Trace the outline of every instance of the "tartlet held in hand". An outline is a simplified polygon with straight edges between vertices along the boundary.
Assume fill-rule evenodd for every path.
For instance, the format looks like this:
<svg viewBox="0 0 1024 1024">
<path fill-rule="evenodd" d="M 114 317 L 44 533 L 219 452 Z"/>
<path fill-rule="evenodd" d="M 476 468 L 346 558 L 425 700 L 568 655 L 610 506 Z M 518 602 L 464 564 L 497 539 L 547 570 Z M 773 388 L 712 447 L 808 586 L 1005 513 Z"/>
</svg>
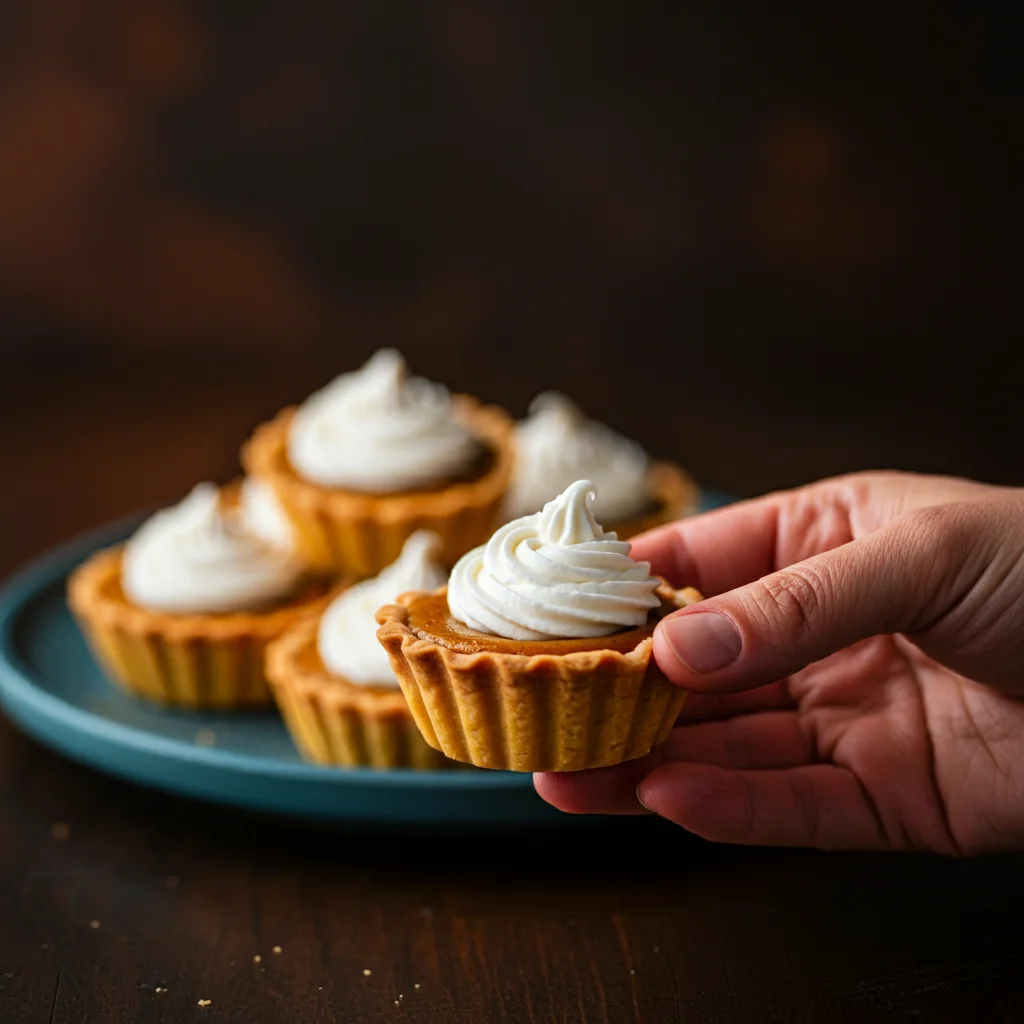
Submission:
<svg viewBox="0 0 1024 1024">
<path fill-rule="evenodd" d="M 385 654 L 376 639 L 375 612 L 381 604 L 394 599 L 399 592 L 413 588 L 434 588 L 444 581 L 446 573 L 435 560 L 439 546 L 437 535 L 419 531 L 408 538 L 399 559 L 376 577 L 356 584 L 338 595 L 320 617 L 308 616 L 268 646 L 265 662 L 267 677 L 291 735 L 303 756 L 316 763 L 350 766 L 440 768 L 452 764 L 423 740 Z"/>
<path fill-rule="evenodd" d="M 538 512 L 501 527 L 486 545 L 468 553 L 453 569 L 447 588 L 407 593 L 378 612 L 378 639 L 386 649 L 416 721 L 427 742 L 451 758 L 484 767 L 523 771 L 570 771 L 615 764 L 644 755 L 666 738 L 682 707 L 685 693 L 666 679 L 652 659 L 653 633 L 662 616 L 701 599 L 696 590 L 674 591 L 629 556 L 629 544 L 600 529 L 590 509 L 594 485 L 582 479 Z"/>
<path fill-rule="evenodd" d="M 262 668 L 265 644 L 298 619 L 326 604 L 331 581 L 310 571 L 306 563 L 287 547 L 269 542 L 261 531 L 268 508 L 264 500 L 260 523 L 252 522 L 254 492 L 246 488 L 220 491 L 212 484 L 200 484 L 184 501 L 151 517 L 126 544 L 98 552 L 75 570 L 68 581 L 68 602 L 96 656 L 108 675 L 131 693 L 165 704 L 216 709 L 268 705 L 272 700 Z"/>
<path fill-rule="evenodd" d="M 407 537 L 418 529 L 429 529 L 441 538 L 441 560 L 449 567 L 469 548 L 484 541 L 494 526 L 512 468 L 511 421 L 505 412 L 466 396 L 451 396 L 443 386 L 408 375 L 402 356 L 392 350 L 381 350 L 360 370 L 340 376 L 297 408 L 288 408 L 258 428 L 242 450 L 247 473 L 270 484 L 291 520 L 303 552 L 315 564 L 360 577 L 372 576 L 397 558 Z"/>
<path fill-rule="evenodd" d="M 652 461 L 640 446 L 600 423 L 590 419 L 566 396 L 557 392 L 545 392 L 536 397 L 530 407 L 530 417 L 515 425 L 516 460 L 512 480 L 502 508 L 505 521 L 534 513 L 576 479 L 592 480 L 598 495 L 593 514 L 622 540 L 697 511 L 700 490 L 688 473 L 672 462 Z"/>
</svg>

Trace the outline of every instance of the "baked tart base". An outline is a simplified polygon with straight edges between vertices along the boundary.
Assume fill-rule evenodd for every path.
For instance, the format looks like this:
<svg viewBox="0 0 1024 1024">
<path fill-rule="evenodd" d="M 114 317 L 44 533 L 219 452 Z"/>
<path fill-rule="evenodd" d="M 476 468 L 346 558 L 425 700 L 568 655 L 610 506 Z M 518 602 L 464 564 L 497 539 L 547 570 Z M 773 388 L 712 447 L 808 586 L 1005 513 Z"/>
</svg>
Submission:
<svg viewBox="0 0 1024 1024">
<path fill-rule="evenodd" d="M 265 670 L 274 697 L 297 748 L 306 760 L 325 765 L 366 766 L 383 769 L 396 768 L 438 769 L 454 765 L 423 740 L 401 690 L 390 687 L 355 685 L 327 671 L 317 651 L 318 615 L 298 622 L 268 646 L 265 658 Z"/>
<path fill-rule="evenodd" d="M 184 707 L 222 710 L 268 706 L 273 700 L 263 671 L 263 653 L 268 642 L 301 617 L 324 609 L 333 593 L 327 580 L 313 577 L 292 599 L 264 610 L 229 614 L 179 615 L 140 608 L 129 600 L 121 587 L 122 545 L 96 553 L 74 571 L 68 581 L 68 602 L 97 660 L 109 678 L 134 695 L 160 703 Z"/>
<path fill-rule="evenodd" d="M 270 483 L 294 526 L 304 555 L 313 564 L 362 578 L 375 575 L 398 557 L 406 538 L 417 529 L 433 530 L 442 540 L 441 560 L 450 567 L 469 549 L 487 541 L 497 521 L 500 503 L 511 474 L 513 454 L 511 418 L 498 407 L 484 406 L 469 396 L 459 395 L 454 400 L 458 414 L 483 443 L 485 451 L 482 463 L 464 479 L 448 481 L 436 488 L 381 495 L 326 488 L 299 477 L 287 457 L 287 435 L 296 408 L 285 409 L 272 420 L 258 427 L 241 452 L 247 473 Z"/>
<path fill-rule="evenodd" d="M 385 647 L 412 714 L 426 742 L 450 758 L 483 767 L 523 772 L 580 770 L 611 765 L 642 756 L 666 739 L 682 708 L 686 693 L 666 679 L 652 659 L 653 631 L 662 616 L 702 599 L 692 587 L 679 592 L 663 585 L 658 592 L 663 602 L 643 627 L 594 640 L 513 641 L 481 634 L 455 622 L 447 612 L 446 587 L 432 593 L 412 592 L 378 611 L 378 638 Z"/>
</svg>

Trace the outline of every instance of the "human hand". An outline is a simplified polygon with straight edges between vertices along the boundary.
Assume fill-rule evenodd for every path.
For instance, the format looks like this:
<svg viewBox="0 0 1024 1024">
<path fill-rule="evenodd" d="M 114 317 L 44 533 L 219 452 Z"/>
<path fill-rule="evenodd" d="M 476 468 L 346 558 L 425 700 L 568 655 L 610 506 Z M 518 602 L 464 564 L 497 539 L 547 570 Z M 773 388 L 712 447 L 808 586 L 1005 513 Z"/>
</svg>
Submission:
<svg viewBox="0 0 1024 1024">
<path fill-rule="evenodd" d="M 756 499 L 663 527 L 634 540 L 633 553 L 676 586 L 694 585 L 709 599 L 662 621 L 655 634 L 654 657 L 669 679 L 691 692 L 679 724 L 664 745 L 642 759 L 609 768 L 534 777 L 541 797 L 572 813 L 642 813 L 645 808 L 713 841 L 847 848 L 923 849 L 955 854 L 1024 846 L 1024 569 L 1024 490 L 988 486 L 957 479 L 894 473 L 863 473 Z"/>
</svg>

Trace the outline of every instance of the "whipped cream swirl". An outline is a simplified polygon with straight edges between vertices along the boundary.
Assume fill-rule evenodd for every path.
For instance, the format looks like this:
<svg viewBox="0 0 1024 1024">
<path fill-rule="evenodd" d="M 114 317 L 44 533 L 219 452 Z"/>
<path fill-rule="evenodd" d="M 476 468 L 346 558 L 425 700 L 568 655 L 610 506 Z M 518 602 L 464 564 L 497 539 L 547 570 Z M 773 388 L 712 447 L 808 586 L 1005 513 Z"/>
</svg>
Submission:
<svg viewBox="0 0 1024 1024">
<path fill-rule="evenodd" d="M 359 371 L 344 374 L 313 395 L 296 411 L 288 436 L 288 456 L 301 476 L 319 485 L 380 494 L 425 487 L 458 476 L 469 469 L 480 450 L 480 442 L 455 413 L 451 395 L 442 385 L 408 375 L 404 360 L 396 350 L 379 350 Z"/>
<path fill-rule="evenodd" d="M 448 608 L 454 617 L 476 631 L 519 640 L 598 637 L 645 623 L 649 612 L 660 604 L 655 592 L 660 580 L 650 575 L 650 564 L 630 558 L 630 544 L 601 529 L 590 510 L 596 489 L 590 480 L 578 480 L 536 514 L 520 518 L 498 529 L 486 545 L 469 552 L 453 567 L 448 586 Z"/>
<path fill-rule="evenodd" d="M 317 641 L 321 659 L 331 672 L 355 684 L 399 687 L 386 653 L 376 637 L 378 626 L 375 616 L 379 608 L 394 601 L 402 593 L 413 590 L 434 590 L 445 583 L 446 573 L 437 560 L 441 547 L 440 539 L 431 531 L 418 531 L 409 536 L 398 559 L 375 577 L 354 585 L 335 598 L 321 617 Z"/>
<path fill-rule="evenodd" d="M 510 519 L 526 515 L 540 508 L 576 479 L 591 479 L 598 493 L 593 512 L 602 522 L 620 523 L 643 513 L 650 501 L 645 483 L 650 461 L 641 447 L 601 423 L 588 419 L 569 398 L 559 392 L 546 392 L 537 396 L 531 404 L 529 417 L 516 426 L 516 467 L 504 508 L 506 517 Z"/>
<path fill-rule="evenodd" d="M 236 510 L 223 510 L 217 486 L 199 483 L 183 501 L 150 517 L 127 543 L 123 557 L 122 586 L 129 600 L 145 608 L 179 614 L 213 614 L 255 609 L 272 601 L 288 597 L 297 589 L 305 570 L 303 562 L 289 551 L 269 544 L 246 528 Z"/>
<path fill-rule="evenodd" d="M 295 546 L 295 534 L 291 523 L 272 487 L 266 481 L 247 476 L 243 481 L 240 489 L 239 510 L 242 522 L 245 528 L 271 545 L 287 550 L 293 550 Z"/>
</svg>

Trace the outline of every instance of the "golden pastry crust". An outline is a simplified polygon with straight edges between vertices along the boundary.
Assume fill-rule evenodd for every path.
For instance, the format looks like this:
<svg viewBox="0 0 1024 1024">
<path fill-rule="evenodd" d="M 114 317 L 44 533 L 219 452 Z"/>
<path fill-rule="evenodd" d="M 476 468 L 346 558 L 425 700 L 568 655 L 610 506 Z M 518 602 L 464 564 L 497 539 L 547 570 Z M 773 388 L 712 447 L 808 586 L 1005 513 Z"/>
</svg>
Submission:
<svg viewBox="0 0 1024 1024">
<path fill-rule="evenodd" d="M 384 768 L 409 767 L 429 770 L 453 766 L 451 762 L 422 739 L 400 688 L 357 685 L 335 675 L 324 666 L 317 649 L 318 616 L 313 615 L 296 624 L 269 645 L 265 657 L 265 671 L 273 694 L 295 744 L 306 759 L 322 764 Z"/>
<path fill-rule="evenodd" d="M 658 610 L 649 629 L 632 649 L 585 649 L 565 652 L 566 641 L 534 641 L 522 643 L 522 653 L 487 648 L 487 637 L 480 633 L 482 650 L 464 654 L 444 644 L 443 637 L 426 638 L 413 627 L 417 602 L 446 593 L 444 588 L 432 594 L 409 592 L 378 611 L 378 638 L 386 650 L 425 741 L 451 758 L 484 767 L 526 772 L 579 770 L 610 765 L 642 756 L 667 737 L 681 710 L 686 693 L 666 679 L 652 659 L 653 629 L 664 608 Z M 692 588 L 676 592 L 666 586 L 658 590 L 663 600 L 681 608 L 702 599 Z M 545 653 L 545 644 L 554 644 L 561 653 Z"/>
<path fill-rule="evenodd" d="M 512 424 L 508 414 L 496 406 L 485 406 L 469 396 L 460 395 L 453 398 L 457 413 L 486 447 L 485 463 L 477 474 L 430 488 L 380 495 L 323 487 L 298 476 L 287 457 L 287 435 L 296 408 L 289 407 L 258 428 L 242 449 L 242 461 L 248 474 L 268 481 L 295 527 L 303 553 L 315 564 L 360 577 L 373 576 L 397 558 L 407 537 L 417 529 L 433 530 L 442 540 L 441 560 L 450 566 L 469 549 L 487 540 L 495 525 L 501 500 L 510 479 L 513 457 Z"/>
<path fill-rule="evenodd" d="M 621 523 L 609 525 L 607 529 L 616 533 L 619 539 L 626 540 L 656 527 L 699 511 L 700 488 L 689 474 L 679 466 L 670 462 L 659 461 L 652 463 L 648 470 L 646 481 L 647 491 L 653 506 L 650 511 Z"/>
<path fill-rule="evenodd" d="M 95 553 L 72 573 L 68 582 L 68 602 L 97 658 L 109 676 L 132 693 L 162 703 L 220 709 L 266 705 L 273 701 L 263 673 L 263 651 L 267 643 L 304 615 L 324 609 L 334 592 L 328 579 L 312 576 L 293 598 L 267 609 L 233 613 L 181 615 L 146 609 L 130 602 L 121 585 L 123 545 Z"/>
</svg>

